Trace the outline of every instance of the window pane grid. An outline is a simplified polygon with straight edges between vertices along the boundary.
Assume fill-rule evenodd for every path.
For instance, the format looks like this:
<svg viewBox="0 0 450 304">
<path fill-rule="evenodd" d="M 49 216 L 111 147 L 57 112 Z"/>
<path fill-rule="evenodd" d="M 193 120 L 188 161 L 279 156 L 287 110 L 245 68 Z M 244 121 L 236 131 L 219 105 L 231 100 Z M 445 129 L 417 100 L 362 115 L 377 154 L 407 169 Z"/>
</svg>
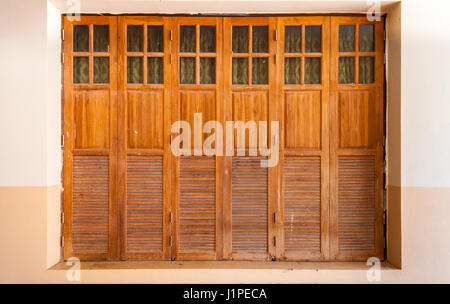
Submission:
<svg viewBox="0 0 450 304">
<path fill-rule="evenodd" d="M 181 24 L 179 27 L 179 44 L 178 48 L 179 62 L 179 84 L 184 85 L 208 85 L 215 84 L 216 80 L 216 59 L 217 55 L 216 51 L 217 47 L 217 28 L 215 24 L 201 24 L 189 25 Z"/>
<path fill-rule="evenodd" d="M 375 48 L 375 24 L 341 24 L 339 27 L 339 54 L 337 59 L 338 61 L 338 83 L 341 85 L 371 85 L 375 83 L 375 59 L 376 55 Z"/>
<path fill-rule="evenodd" d="M 151 24 L 143 23 L 141 24 L 127 24 L 127 37 L 126 41 L 127 45 L 125 52 L 127 58 L 127 83 L 134 85 L 138 84 L 145 85 L 157 85 L 164 84 L 164 61 L 165 56 L 164 49 L 164 24 Z M 128 63 L 133 63 L 129 66 Z"/>
<path fill-rule="evenodd" d="M 232 52 L 231 56 L 232 70 L 232 85 L 267 85 L 269 76 L 269 47 L 270 43 L 269 34 L 269 29 L 268 25 L 232 25 Z"/>
<path fill-rule="evenodd" d="M 322 25 L 318 24 L 308 24 L 304 25 L 294 24 L 289 24 L 284 27 L 284 62 L 279 64 L 284 64 L 284 85 L 321 85 L 322 40 Z"/>
<path fill-rule="evenodd" d="M 110 49 L 109 32 L 110 30 L 109 25 L 101 24 L 84 24 L 80 25 L 73 25 L 73 57 L 72 62 L 73 74 L 73 85 L 108 85 L 109 83 L 110 72 L 109 61 Z"/>
</svg>

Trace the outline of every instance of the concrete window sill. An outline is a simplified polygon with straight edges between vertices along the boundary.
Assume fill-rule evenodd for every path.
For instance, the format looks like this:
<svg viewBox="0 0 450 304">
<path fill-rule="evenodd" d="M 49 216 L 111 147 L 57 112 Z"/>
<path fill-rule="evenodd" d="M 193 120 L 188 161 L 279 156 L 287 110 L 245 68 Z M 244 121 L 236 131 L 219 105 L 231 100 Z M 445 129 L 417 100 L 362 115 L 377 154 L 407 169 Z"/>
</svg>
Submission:
<svg viewBox="0 0 450 304">
<path fill-rule="evenodd" d="M 133 269 L 270 269 L 293 270 L 367 270 L 373 266 L 367 266 L 365 262 L 258 262 L 236 261 L 135 261 L 113 262 L 81 262 L 81 270 L 115 270 L 122 269 L 126 270 Z M 67 265 L 66 262 L 59 262 L 48 270 L 69 270 L 74 265 Z M 381 262 L 381 270 L 401 270 L 387 262 Z"/>
</svg>

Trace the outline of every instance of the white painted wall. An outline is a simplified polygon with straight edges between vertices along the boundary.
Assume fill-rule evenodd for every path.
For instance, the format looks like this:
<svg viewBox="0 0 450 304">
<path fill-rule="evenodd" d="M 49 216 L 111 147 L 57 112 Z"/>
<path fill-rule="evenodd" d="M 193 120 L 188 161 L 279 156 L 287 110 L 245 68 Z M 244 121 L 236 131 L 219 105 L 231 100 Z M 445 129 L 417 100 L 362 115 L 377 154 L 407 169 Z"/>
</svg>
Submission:
<svg viewBox="0 0 450 304">
<path fill-rule="evenodd" d="M 46 180 L 46 185 L 56 185 L 61 183 L 62 153 L 60 148 L 61 140 L 61 76 L 61 13 L 52 3 L 47 3 L 47 38 L 46 42 L 47 48 L 47 71 L 46 126 Z"/>
<path fill-rule="evenodd" d="M 46 101 L 47 79 L 46 10 L 46 1 L 26 0 L 3 0 L 0 5 L 0 146 L 0 186 L 45 186 L 47 182 L 46 173 L 46 131 L 47 117 Z"/>
<path fill-rule="evenodd" d="M 450 1 L 446 0 L 410 0 L 402 2 L 402 128 L 402 186 L 409 187 L 450 187 L 450 43 Z"/>
</svg>

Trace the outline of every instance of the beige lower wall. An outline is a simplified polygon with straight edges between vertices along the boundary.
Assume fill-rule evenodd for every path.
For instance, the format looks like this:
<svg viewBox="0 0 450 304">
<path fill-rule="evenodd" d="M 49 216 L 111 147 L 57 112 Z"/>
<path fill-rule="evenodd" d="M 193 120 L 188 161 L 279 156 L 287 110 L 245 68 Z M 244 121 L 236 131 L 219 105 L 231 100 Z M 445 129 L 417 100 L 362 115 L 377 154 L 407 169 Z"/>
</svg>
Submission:
<svg viewBox="0 0 450 304">
<path fill-rule="evenodd" d="M 52 187 L 0 187 L 0 283 L 66 283 L 66 272 L 62 270 L 48 270 L 49 261 L 55 261 L 59 251 L 58 245 L 59 225 L 55 224 L 60 218 L 51 218 L 60 211 L 53 210 L 59 203 L 60 195 L 58 186 Z M 403 188 L 394 190 L 390 195 L 398 195 L 397 191 L 401 189 L 401 216 L 402 270 L 382 270 L 381 283 L 450 283 L 450 223 L 447 218 L 450 213 L 450 188 Z M 290 271 L 278 269 L 146 269 L 129 269 L 125 270 L 82 270 L 81 283 L 368 283 L 365 270 L 309 270 L 297 269 Z M 391 239 L 390 246 L 395 246 L 395 240 Z"/>
</svg>

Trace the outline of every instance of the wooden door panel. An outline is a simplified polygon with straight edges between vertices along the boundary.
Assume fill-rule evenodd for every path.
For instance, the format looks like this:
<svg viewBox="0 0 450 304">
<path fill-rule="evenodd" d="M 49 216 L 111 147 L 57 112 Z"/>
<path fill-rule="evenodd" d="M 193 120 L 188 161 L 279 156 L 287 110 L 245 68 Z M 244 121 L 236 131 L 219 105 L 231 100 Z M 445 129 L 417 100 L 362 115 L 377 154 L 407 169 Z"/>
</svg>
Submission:
<svg viewBox="0 0 450 304">
<path fill-rule="evenodd" d="M 379 116 L 376 112 L 376 103 L 374 91 L 351 91 L 349 92 L 341 91 L 338 98 L 339 114 L 339 130 L 340 148 L 376 148 L 377 132 L 377 120 Z"/>
<path fill-rule="evenodd" d="M 300 92 L 290 91 L 285 93 L 285 104 L 286 108 L 285 115 L 285 149 L 320 149 L 322 141 L 322 99 L 321 92 Z"/>
<path fill-rule="evenodd" d="M 127 110 L 128 134 L 128 148 L 133 149 L 163 149 L 164 145 L 164 90 L 155 90 L 153 91 L 129 91 L 127 96 L 128 104 Z"/>
<path fill-rule="evenodd" d="M 267 91 L 252 91 L 250 92 L 233 92 L 232 97 L 233 103 L 232 116 L 234 122 L 242 122 L 246 124 L 250 121 L 254 122 L 256 127 L 258 128 L 258 133 L 263 131 L 259 129 L 259 122 L 269 122 L 269 97 Z M 247 149 L 252 148 L 258 148 L 256 147 L 250 147 L 250 135 L 249 131 L 242 132 L 240 133 L 236 127 L 235 129 L 234 134 L 234 147 Z M 259 145 L 259 137 L 254 133 L 255 139 L 254 145 Z M 241 139 L 244 143 L 243 135 L 245 138 L 245 145 L 241 147 Z M 270 126 L 268 125 L 265 132 L 269 132 Z M 269 139 L 270 137 L 270 133 L 266 133 Z"/>
<path fill-rule="evenodd" d="M 78 91 L 74 93 L 74 113 L 75 148 L 80 149 L 105 149 L 109 148 L 110 122 L 110 95 L 108 91 Z"/>
<path fill-rule="evenodd" d="M 204 141 L 208 135 L 203 133 L 203 126 L 207 121 L 216 121 L 216 105 L 217 99 L 215 91 L 180 91 L 179 93 L 180 113 L 180 119 L 189 123 L 191 130 L 191 144 L 193 149 L 198 146 L 202 147 Z M 195 135 L 196 129 L 195 115 L 198 115 L 201 114 L 201 125 L 199 117 L 197 122 L 202 134 L 198 138 L 198 143 L 195 142 Z M 196 153 L 202 154 L 202 151 Z"/>
</svg>

